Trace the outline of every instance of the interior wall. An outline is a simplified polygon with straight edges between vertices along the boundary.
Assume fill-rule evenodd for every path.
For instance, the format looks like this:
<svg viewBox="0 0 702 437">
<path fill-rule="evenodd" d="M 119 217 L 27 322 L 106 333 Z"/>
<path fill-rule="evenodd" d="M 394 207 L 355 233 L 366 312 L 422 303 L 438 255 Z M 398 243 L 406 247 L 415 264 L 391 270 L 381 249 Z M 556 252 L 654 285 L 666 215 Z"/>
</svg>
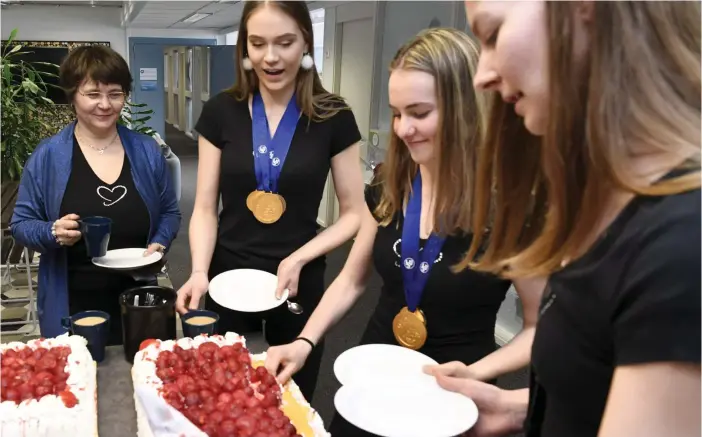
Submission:
<svg viewBox="0 0 702 437">
<path fill-rule="evenodd" d="M 79 6 L 60 6 L 22 5 L 3 9 L 0 15 L 0 27 L 2 39 L 7 39 L 14 28 L 18 29 L 17 39 L 22 40 L 49 41 L 107 41 L 113 49 L 128 60 L 125 29 L 121 27 L 121 8 L 91 8 Z"/>
</svg>

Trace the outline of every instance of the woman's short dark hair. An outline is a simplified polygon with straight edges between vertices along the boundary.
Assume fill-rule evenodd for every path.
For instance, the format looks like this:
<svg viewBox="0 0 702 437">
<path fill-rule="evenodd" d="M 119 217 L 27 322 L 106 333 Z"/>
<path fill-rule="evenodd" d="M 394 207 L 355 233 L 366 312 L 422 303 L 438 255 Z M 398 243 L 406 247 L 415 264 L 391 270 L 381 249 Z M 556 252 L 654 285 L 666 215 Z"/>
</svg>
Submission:
<svg viewBox="0 0 702 437">
<path fill-rule="evenodd" d="M 61 87 L 65 92 L 69 101 L 72 102 L 79 86 L 86 80 L 91 80 L 97 83 L 106 84 L 119 84 L 126 96 L 130 92 L 133 80 L 127 63 L 122 56 L 109 47 L 101 45 L 88 45 L 73 49 L 61 64 L 59 72 L 59 82 Z"/>
</svg>

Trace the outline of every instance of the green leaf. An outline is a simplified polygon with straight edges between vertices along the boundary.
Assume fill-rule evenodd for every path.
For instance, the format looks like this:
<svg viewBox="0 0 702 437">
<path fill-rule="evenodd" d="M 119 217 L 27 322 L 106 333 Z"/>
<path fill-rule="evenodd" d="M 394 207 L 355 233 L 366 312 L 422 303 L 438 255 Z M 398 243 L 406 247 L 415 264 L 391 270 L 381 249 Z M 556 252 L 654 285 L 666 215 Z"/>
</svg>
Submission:
<svg viewBox="0 0 702 437">
<path fill-rule="evenodd" d="M 25 90 L 34 93 L 38 93 L 40 90 L 38 86 L 32 81 L 28 79 L 24 79 L 22 82 L 22 86 L 23 86 Z"/>
<path fill-rule="evenodd" d="M 17 28 L 16 28 L 12 30 L 8 39 L 6 43 L 7 44 L 9 45 L 16 37 L 18 30 Z"/>
</svg>

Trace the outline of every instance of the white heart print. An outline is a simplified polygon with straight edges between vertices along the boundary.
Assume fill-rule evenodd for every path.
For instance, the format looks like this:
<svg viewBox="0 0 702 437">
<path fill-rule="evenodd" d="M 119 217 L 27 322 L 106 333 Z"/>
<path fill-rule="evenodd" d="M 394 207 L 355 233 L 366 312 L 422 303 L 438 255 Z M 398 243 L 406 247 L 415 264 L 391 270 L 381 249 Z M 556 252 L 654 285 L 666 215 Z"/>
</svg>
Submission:
<svg viewBox="0 0 702 437">
<path fill-rule="evenodd" d="M 97 194 L 104 200 L 103 205 L 107 207 L 111 206 L 115 204 L 127 195 L 127 190 L 125 186 L 121 185 L 118 185 L 111 188 L 104 186 L 99 186 L 97 189 Z"/>
</svg>

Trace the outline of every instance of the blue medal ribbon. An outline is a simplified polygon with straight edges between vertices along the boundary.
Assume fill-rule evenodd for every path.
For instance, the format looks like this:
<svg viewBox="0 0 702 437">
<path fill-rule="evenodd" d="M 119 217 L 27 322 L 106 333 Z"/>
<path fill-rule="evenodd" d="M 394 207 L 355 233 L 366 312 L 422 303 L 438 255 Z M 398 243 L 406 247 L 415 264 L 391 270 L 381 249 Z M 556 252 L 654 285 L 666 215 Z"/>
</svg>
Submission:
<svg viewBox="0 0 702 437">
<path fill-rule="evenodd" d="M 300 110 L 297 104 L 295 93 L 291 98 L 272 139 L 265 111 L 265 107 L 261 96 L 258 92 L 253 95 L 252 108 L 252 115 L 253 127 L 252 131 L 254 163 L 257 186 L 257 190 L 267 192 L 278 193 L 278 181 L 293 138 L 300 115 Z"/>
<path fill-rule="evenodd" d="M 420 252 L 420 228 L 422 185 L 421 176 L 418 172 L 414 179 L 412 190 L 409 196 L 402 231 L 401 255 L 402 261 L 402 273 L 407 307 L 411 312 L 415 312 L 418 306 L 432 267 L 446 239 L 432 232 L 423 249 Z"/>
</svg>

